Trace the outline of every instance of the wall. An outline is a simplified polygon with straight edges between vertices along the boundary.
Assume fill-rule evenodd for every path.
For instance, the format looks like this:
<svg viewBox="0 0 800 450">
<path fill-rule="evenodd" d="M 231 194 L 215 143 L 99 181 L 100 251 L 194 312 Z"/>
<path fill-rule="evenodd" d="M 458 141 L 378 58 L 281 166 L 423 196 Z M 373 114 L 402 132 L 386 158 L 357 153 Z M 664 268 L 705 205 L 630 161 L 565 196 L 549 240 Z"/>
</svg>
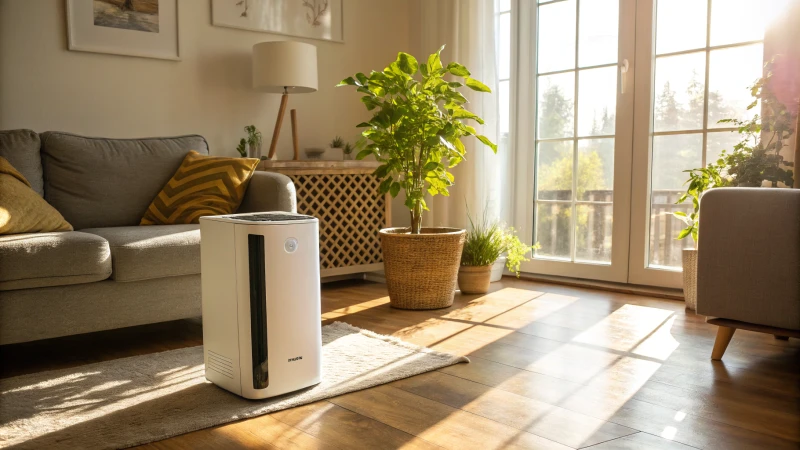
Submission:
<svg viewBox="0 0 800 450">
<path fill-rule="evenodd" d="M 264 132 L 267 147 L 271 137 L 280 95 L 256 93 L 250 89 L 250 53 L 253 43 L 296 38 L 211 26 L 210 0 L 179 0 L 179 21 L 182 62 L 68 51 L 64 0 L 0 0 L 0 129 L 29 128 L 37 131 L 58 130 L 103 137 L 138 137 L 197 133 L 206 136 L 214 155 L 237 155 L 235 148 L 246 124 L 254 124 Z M 353 141 L 359 134 L 354 125 L 370 117 L 353 89 L 333 88 L 338 81 L 356 72 L 382 68 L 409 46 L 408 3 L 404 0 L 344 0 L 345 44 L 298 39 L 318 46 L 319 92 L 292 96 L 288 107 L 298 109 L 300 147 L 325 146 L 336 134 Z M 278 150 L 279 159 L 291 159 L 291 132 L 287 110 Z"/>
</svg>

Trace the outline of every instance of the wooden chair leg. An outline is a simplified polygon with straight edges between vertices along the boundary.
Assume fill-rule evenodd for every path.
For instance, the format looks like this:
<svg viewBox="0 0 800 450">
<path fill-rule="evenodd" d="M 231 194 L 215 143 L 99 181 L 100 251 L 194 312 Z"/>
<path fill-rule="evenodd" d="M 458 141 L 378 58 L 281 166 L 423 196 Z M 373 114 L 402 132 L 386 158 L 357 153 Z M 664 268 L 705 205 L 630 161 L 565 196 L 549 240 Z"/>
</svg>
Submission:
<svg viewBox="0 0 800 450">
<path fill-rule="evenodd" d="M 712 360 L 720 360 L 725 352 L 729 344 L 736 329 L 731 327 L 719 326 L 711 357 Z"/>
<path fill-rule="evenodd" d="M 778 334 L 774 335 L 775 339 L 782 340 L 788 340 L 789 338 L 788 336 L 776 335 Z"/>
</svg>

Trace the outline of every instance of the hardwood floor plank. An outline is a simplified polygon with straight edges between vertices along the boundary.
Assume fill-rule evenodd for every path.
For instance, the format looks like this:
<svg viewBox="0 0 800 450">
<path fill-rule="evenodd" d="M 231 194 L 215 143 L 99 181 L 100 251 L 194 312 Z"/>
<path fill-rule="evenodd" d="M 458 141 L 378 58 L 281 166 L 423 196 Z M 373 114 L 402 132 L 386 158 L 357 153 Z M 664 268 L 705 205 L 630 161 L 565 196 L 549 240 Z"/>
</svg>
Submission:
<svg viewBox="0 0 800 450">
<path fill-rule="evenodd" d="M 323 401 L 274 413 L 271 416 L 280 421 L 302 430 L 316 437 L 322 442 L 329 443 L 344 449 L 436 449 L 440 447 L 417 437 L 390 426 L 341 407 L 327 401 Z"/>
<path fill-rule="evenodd" d="M 568 447 L 532 434 L 410 393 L 391 386 L 384 385 L 330 399 L 332 403 L 374 419 L 443 447 L 453 449 L 481 449 L 510 448 L 567 449 Z"/>
<path fill-rule="evenodd" d="M 412 393 L 537 435 L 576 448 L 591 445 L 638 432 L 630 428 L 607 422 L 532 399 L 439 372 L 433 372 L 391 383 L 393 386 Z"/>
<path fill-rule="evenodd" d="M 589 450 L 639 450 L 643 449 L 654 450 L 694 450 L 695 448 L 646 433 L 639 432 L 635 434 L 612 440 L 607 441 L 590 447 L 585 447 Z"/>
</svg>

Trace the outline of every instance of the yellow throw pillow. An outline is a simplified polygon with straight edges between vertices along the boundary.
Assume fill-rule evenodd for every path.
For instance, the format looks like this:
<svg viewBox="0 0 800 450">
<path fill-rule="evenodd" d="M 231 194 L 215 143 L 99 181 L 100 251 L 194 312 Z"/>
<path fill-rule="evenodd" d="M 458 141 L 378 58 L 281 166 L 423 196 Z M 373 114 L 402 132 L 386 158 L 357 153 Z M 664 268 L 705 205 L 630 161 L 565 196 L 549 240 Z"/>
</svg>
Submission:
<svg viewBox="0 0 800 450">
<path fill-rule="evenodd" d="M 260 160 L 249 158 L 234 158 L 205 156 L 191 150 L 186 156 L 177 171 L 152 202 L 141 220 L 140 225 L 158 225 L 199 223 L 200 216 L 231 214 L 237 210 L 243 198 L 247 185 Z"/>
<path fill-rule="evenodd" d="M 65 231 L 72 231 L 73 227 L 67 222 L 59 212 L 34 191 L 28 181 L 5 159 L 0 156 L 0 199 L 0 235 L 26 233 Z"/>
</svg>

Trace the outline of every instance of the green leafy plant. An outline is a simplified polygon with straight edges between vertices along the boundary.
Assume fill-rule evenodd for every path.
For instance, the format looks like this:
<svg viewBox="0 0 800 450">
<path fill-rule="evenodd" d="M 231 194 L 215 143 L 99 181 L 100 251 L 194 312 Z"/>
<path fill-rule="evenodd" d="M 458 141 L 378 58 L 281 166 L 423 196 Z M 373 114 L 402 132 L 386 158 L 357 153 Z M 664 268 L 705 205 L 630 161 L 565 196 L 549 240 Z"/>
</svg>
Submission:
<svg viewBox="0 0 800 450">
<path fill-rule="evenodd" d="M 344 140 L 339 136 L 337 136 L 330 142 L 329 146 L 332 148 L 343 148 L 345 143 L 344 144 Z"/>
<path fill-rule="evenodd" d="M 465 159 L 465 149 L 462 138 L 472 135 L 495 152 L 498 146 L 464 122 L 471 120 L 481 124 L 483 120 L 462 106 L 468 101 L 458 89 L 465 87 L 480 92 L 491 92 L 487 86 L 470 76 L 470 72 L 461 64 L 452 62 L 444 66 L 441 60 L 442 47 L 428 57 L 427 62 L 420 64 L 411 54 L 400 52 L 395 61 L 381 71 L 372 71 L 368 76 L 360 72 L 343 80 L 336 86 L 355 86 L 357 91 L 363 95 L 361 99 L 367 109 L 374 112 L 372 119 L 356 126 L 365 129 L 361 134 L 369 143 L 357 154 L 356 160 L 372 155 L 382 163 L 373 174 L 381 179 L 380 193 L 389 192 L 395 198 L 402 189 L 406 197 L 405 205 L 409 208 L 411 216 L 411 233 L 420 234 L 423 210 L 428 209 L 424 199 L 425 194 L 449 196 L 448 188 L 454 184 L 454 177 L 449 170 Z M 451 75 L 463 81 L 447 81 L 445 75 Z"/>
<path fill-rule="evenodd" d="M 507 254 L 506 267 L 519 277 L 521 262 L 528 261 L 527 254 L 541 247 L 538 243 L 532 246 L 522 243 L 513 228 L 505 226 L 497 221 L 489 221 L 486 211 L 477 224 L 469 214 L 470 228 L 467 232 L 461 259 L 461 266 L 483 266 L 492 265 L 503 253 Z"/>
<path fill-rule="evenodd" d="M 351 154 L 354 150 L 354 146 L 352 145 L 348 142 L 349 143 L 345 143 L 343 148 L 343 153 L 347 155 Z"/>
<path fill-rule="evenodd" d="M 244 127 L 245 132 L 247 133 L 247 137 L 240 139 L 238 146 L 236 148 L 237 152 L 243 157 L 248 157 L 248 146 L 252 149 L 258 148 L 262 143 L 262 135 L 260 131 L 253 125 L 249 125 Z M 264 156 L 260 159 L 266 159 Z"/>
<path fill-rule="evenodd" d="M 794 132 L 793 127 L 794 120 L 792 114 L 783 103 L 778 100 L 770 86 L 773 60 L 765 64 L 766 75 L 758 80 L 749 89 L 754 101 L 746 108 L 750 110 L 760 106 L 762 114 L 755 114 L 752 119 L 744 121 L 737 119 L 721 119 L 719 123 L 731 124 L 737 127 L 740 139 L 731 152 L 723 150 L 717 161 L 709 164 L 705 167 L 683 171 L 689 174 L 687 191 L 680 196 L 676 204 L 681 204 L 688 200 L 692 200 L 692 210 L 689 214 L 679 211 L 672 213 L 687 226 L 679 232 L 677 239 L 683 239 L 689 236 L 696 242 L 699 237 L 699 227 L 700 197 L 707 190 L 720 187 L 760 187 L 766 180 L 772 187 L 793 186 L 793 162 L 786 161 L 780 153 L 785 143 Z"/>
<path fill-rule="evenodd" d="M 241 138 L 239 143 L 236 149 L 241 156 L 243 158 L 248 156 L 247 154 L 247 150 L 246 145 L 247 147 L 247 142 L 245 138 Z"/>
</svg>

